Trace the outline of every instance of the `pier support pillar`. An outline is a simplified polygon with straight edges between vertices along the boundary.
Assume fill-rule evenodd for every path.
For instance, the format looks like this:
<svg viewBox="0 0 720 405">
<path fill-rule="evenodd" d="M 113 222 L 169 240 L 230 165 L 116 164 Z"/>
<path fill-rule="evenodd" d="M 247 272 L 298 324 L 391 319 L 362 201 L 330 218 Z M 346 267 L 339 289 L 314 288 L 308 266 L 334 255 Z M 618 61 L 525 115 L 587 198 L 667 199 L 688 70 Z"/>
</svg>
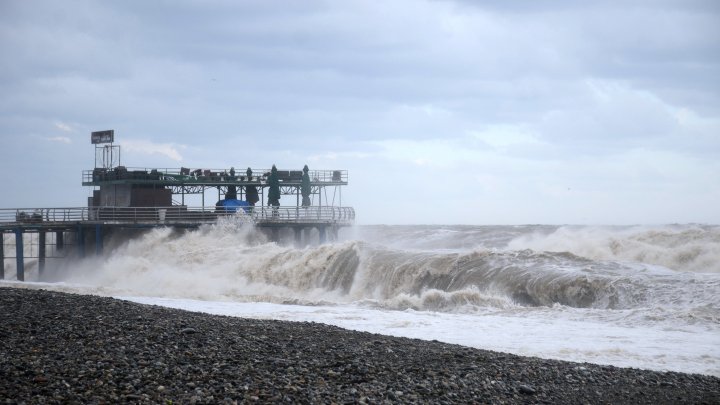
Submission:
<svg viewBox="0 0 720 405">
<path fill-rule="evenodd" d="M 23 233 L 21 229 L 15 229 L 16 245 L 16 256 L 17 278 L 18 281 L 24 281 L 24 262 L 23 239 Z"/>
<path fill-rule="evenodd" d="M 40 230 L 38 237 L 38 278 L 42 278 L 45 269 L 46 255 L 46 230 Z"/>
<path fill-rule="evenodd" d="M 305 245 L 309 245 L 311 240 L 312 240 L 312 228 L 310 227 L 305 227 L 307 228 L 303 228 L 303 237 L 305 240 Z"/>
<path fill-rule="evenodd" d="M 271 227 L 271 238 L 273 242 L 278 243 L 279 243 L 279 230 L 277 227 L 273 227 L 272 229 Z"/>
<path fill-rule="evenodd" d="M 4 262 L 5 258 L 4 253 L 4 233 L 0 231 L 0 280 L 2 280 L 5 278 L 4 269 L 5 269 Z"/>
<path fill-rule="evenodd" d="M 322 244 L 326 243 L 327 238 L 326 231 L 326 227 L 324 226 L 320 226 L 319 228 L 318 226 L 319 236 L 319 243 Z"/>
<path fill-rule="evenodd" d="M 56 234 L 56 250 L 62 250 L 64 247 L 64 232 L 62 231 L 57 231 Z"/>
<path fill-rule="evenodd" d="M 102 254 L 103 244 L 102 226 L 100 224 L 96 224 L 95 227 L 95 254 L 99 256 L 100 255 Z"/>
<path fill-rule="evenodd" d="M 295 245 L 298 249 L 302 247 L 302 228 L 300 227 L 294 227 L 293 229 L 294 233 Z"/>
<path fill-rule="evenodd" d="M 84 230 L 82 226 L 78 226 L 76 234 L 78 255 L 81 259 L 85 257 L 85 243 Z"/>
</svg>

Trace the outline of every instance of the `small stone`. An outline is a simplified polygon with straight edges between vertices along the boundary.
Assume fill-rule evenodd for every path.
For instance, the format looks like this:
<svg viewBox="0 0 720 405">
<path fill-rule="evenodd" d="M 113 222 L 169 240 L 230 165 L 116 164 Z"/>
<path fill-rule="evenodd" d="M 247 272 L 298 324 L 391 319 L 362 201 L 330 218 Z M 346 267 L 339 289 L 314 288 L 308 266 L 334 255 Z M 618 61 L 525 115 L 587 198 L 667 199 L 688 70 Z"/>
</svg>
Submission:
<svg viewBox="0 0 720 405">
<path fill-rule="evenodd" d="M 536 392 L 536 390 L 532 387 L 528 385 L 522 384 L 518 386 L 518 391 L 523 394 L 528 395 L 534 395 Z"/>
<path fill-rule="evenodd" d="M 44 291 L 0 288 L 0 302 L 2 325 L 0 336 L 5 352 L 0 349 L 0 404 L 19 402 L 17 397 L 33 403 L 173 403 L 359 403 L 576 403 L 669 402 L 716 403 L 720 386 L 717 377 L 598 366 L 502 355 L 447 345 L 339 330 L 329 326 L 211 316 L 134 304 L 101 297 L 67 295 Z M 41 302 L 57 301 L 56 305 L 37 305 Z M 103 322 L 86 322 L 102 315 Z M 140 323 L 134 320 L 138 313 L 144 314 Z"/>
</svg>

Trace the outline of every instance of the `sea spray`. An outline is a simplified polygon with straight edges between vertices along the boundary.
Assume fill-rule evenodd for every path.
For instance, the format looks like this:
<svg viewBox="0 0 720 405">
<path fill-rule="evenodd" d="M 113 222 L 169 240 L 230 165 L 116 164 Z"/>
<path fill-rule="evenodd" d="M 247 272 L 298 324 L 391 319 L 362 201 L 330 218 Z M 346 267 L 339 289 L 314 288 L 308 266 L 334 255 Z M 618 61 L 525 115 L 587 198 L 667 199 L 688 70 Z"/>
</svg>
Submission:
<svg viewBox="0 0 720 405">
<path fill-rule="evenodd" d="M 617 260 L 653 264 L 680 271 L 720 273 L 720 228 L 713 226 L 683 226 L 649 227 L 638 226 L 634 227 L 561 227 L 549 234 L 536 232 L 518 237 L 509 243 L 507 248 L 513 250 L 525 248 L 537 251 L 566 251 L 595 260 Z"/>
<path fill-rule="evenodd" d="M 720 287 L 719 278 L 701 273 L 678 272 L 654 265 L 622 261 L 592 259 L 574 253 L 511 248 L 516 245 L 538 243 L 538 230 L 521 229 L 527 235 L 521 238 L 506 230 L 500 232 L 507 240 L 506 247 L 480 247 L 487 241 L 497 242 L 500 238 L 484 229 L 458 229 L 433 236 L 435 240 L 457 240 L 457 233 L 469 233 L 477 239 L 473 249 L 434 249 L 430 250 L 389 248 L 375 242 L 352 240 L 303 248 L 296 248 L 270 242 L 261 231 L 242 221 L 231 221 L 180 232 L 165 228 L 151 230 L 118 246 L 104 257 L 87 259 L 68 268 L 58 280 L 115 291 L 119 294 L 248 302 L 257 301 L 311 305 L 352 303 L 398 310 L 410 309 L 465 313 L 513 308 L 562 306 L 606 310 L 625 310 L 671 306 L 679 309 L 664 316 L 671 320 L 678 316 L 686 319 L 690 313 L 708 320 L 720 314 L 715 299 Z M 542 230 L 551 241 L 566 231 L 561 228 L 550 231 L 545 226 Z M 427 233 L 427 228 L 412 228 L 412 234 Z M 464 244 L 470 236 L 460 236 Z M 619 235 L 628 238 L 624 229 Z"/>
<path fill-rule="evenodd" d="M 540 225 L 505 226 L 423 226 L 419 225 L 397 226 L 378 225 L 357 228 L 350 236 L 362 240 L 367 240 L 382 246 L 396 249 L 422 251 L 466 251 L 480 248 L 513 251 L 529 249 L 536 252 L 566 252 L 593 260 L 623 261 L 656 265 L 679 271 L 720 273 L 720 226 L 710 225 L 616 226 L 562 226 Z"/>
</svg>

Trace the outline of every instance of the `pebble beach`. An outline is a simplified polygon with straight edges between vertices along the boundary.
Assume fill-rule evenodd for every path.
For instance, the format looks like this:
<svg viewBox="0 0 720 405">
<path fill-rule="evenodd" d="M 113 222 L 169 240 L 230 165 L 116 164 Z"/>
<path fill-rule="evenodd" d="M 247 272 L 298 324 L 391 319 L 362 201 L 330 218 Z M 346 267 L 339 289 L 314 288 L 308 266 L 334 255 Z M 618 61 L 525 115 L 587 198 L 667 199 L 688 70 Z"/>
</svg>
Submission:
<svg viewBox="0 0 720 405">
<path fill-rule="evenodd" d="M 524 357 L 436 342 L 351 331 L 316 323 L 255 320 L 211 315 L 133 303 L 112 298 L 9 287 L 1 287 L 0 300 L 0 403 L 323 403 L 546 403 L 550 404 L 605 403 L 720 403 L 720 378 L 704 375 L 652 371 Z"/>
</svg>

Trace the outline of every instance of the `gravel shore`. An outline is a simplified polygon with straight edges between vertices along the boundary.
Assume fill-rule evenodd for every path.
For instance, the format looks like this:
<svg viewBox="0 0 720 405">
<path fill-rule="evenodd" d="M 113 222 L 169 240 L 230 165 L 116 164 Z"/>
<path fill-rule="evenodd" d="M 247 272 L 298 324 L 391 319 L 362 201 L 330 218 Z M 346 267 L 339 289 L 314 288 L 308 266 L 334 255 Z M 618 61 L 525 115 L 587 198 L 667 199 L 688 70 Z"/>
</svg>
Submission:
<svg viewBox="0 0 720 405">
<path fill-rule="evenodd" d="M 523 357 L 434 342 L 349 331 L 316 323 L 253 320 L 202 314 L 132 303 L 110 298 L 16 288 L 0 288 L 0 403 L 239 403 L 243 402 L 300 403 L 602 403 L 720 403 L 720 378 L 671 372 L 666 373 Z"/>
</svg>

